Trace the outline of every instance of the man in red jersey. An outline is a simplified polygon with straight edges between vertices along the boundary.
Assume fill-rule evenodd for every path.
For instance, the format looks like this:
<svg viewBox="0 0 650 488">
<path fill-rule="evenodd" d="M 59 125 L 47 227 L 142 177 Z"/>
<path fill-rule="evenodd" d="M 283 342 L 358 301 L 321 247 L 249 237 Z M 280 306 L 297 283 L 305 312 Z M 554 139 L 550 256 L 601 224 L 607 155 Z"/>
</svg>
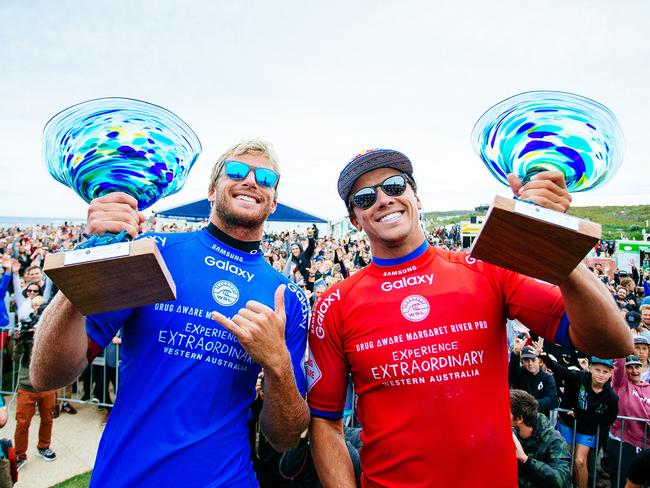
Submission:
<svg viewBox="0 0 650 488">
<path fill-rule="evenodd" d="M 315 305 L 310 326 L 308 372 L 313 457 L 321 480 L 326 487 L 353 487 L 355 482 L 341 424 L 349 372 L 358 395 L 358 417 L 363 428 L 361 458 L 363 472 L 362 485 L 368 487 L 517 487 L 517 463 L 510 425 L 505 319 L 517 319 L 548 340 L 567 344 L 602 357 L 621 357 L 633 350 L 629 332 L 606 288 L 581 264 L 559 287 L 473 259 L 468 254 L 430 248 L 418 221 L 419 201 L 410 160 L 400 152 L 380 149 L 362 153 L 349 162 L 339 176 L 338 191 L 348 208 L 352 225 L 368 234 L 372 250 L 372 264 L 329 289 Z M 560 172 L 545 172 L 525 185 L 511 175 L 510 184 L 516 196 L 556 210 L 567 211 L 571 199 Z"/>
</svg>

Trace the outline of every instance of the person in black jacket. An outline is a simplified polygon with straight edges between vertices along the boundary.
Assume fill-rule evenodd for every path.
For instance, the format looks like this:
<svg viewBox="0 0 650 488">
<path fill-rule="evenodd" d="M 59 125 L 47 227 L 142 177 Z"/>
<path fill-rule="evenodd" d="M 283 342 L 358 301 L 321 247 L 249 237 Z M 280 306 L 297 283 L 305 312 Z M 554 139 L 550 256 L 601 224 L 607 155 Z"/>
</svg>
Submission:
<svg viewBox="0 0 650 488">
<path fill-rule="evenodd" d="M 538 355 L 532 347 L 521 347 L 522 342 L 517 340 L 510 356 L 509 371 L 509 379 L 510 387 L 528 392 L 536 399 L 539 405 L 538 410 L 547 417 L 549 417 L 549 412 L 558 407 L 559 403 L 554 377 L 541 369 L 541 362 Z"/>
<path fill-rule="evenodd" d="M 618 398 L 609 383 L 613 370 L 613 361 L 592 356 L 588 372 L 584 371 L 572 371 L 555 362 L 544 353 L 537 351 L 543 361 L 556 377 L 561 378 L 565 381 L 565 391 L 561 401 L 560 407 L 569 411 L 559 413 L 557 428 L 571 447 L 575 437 L 574 474 L 577 488 L 586 488 L 588 483 L 588 475 L 587 460 L 590 449 L 597 448 L 597 434 L 600 427 L 600 433 L 606 433 L 618 414 Z"/>
</svg>

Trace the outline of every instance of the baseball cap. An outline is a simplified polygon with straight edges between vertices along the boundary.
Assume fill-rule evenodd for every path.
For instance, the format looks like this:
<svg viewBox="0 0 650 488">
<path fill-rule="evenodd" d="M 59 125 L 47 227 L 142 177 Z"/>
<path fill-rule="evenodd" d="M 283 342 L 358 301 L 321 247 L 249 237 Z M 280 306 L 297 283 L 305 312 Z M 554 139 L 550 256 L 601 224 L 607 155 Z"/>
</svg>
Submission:
<svg viewBox="0 0 650 488">
<path fill-rule="evenodd" d="M 523 347 L 521 355 L 521 359 L 536 359 L 538 356 L 534 349 L 530 347 Z"/>
<path fill-rule="evenodd" d="M 612 359 L 602 359 L 595 356 L 592 356 L 590 360 L 590 365 L 597 364 L 602 364 L 613 368 L 614 364 Z"/>
<path fill-rule="evenodd" d="M 412 176 L 413 170 L 411 162 L 402 152 L 389 149 L 372 149 L 361 152 L 349 161 L 340 173 L 337 186 L 339 195 L 347 206 L 351 188 L 360 176 L 370 171 L 380 168 L 393 168 Z"/>
<path fill-rule="evenodd" d="M 626 358 L 625 366 L 637 365 L 642 366 L 642 362 L 640 360 L 639 356 L 635 355 L 628 355 Z"/>
<path fill-rule="evenodd" d="M 625 319 L 629 327 L 632 329 L 638 328 L 641 322 L 641 316 L 638 312 L 634 311 L 628 311 L 626 314 Z"/>
<path fill-rule="evenodd" d="M 645 337 L 641 335 L 636 335 L 634 338 L 634 344 L 642 344 L 649 345 L 650 347 L 650 341 Z"/>
</svg>

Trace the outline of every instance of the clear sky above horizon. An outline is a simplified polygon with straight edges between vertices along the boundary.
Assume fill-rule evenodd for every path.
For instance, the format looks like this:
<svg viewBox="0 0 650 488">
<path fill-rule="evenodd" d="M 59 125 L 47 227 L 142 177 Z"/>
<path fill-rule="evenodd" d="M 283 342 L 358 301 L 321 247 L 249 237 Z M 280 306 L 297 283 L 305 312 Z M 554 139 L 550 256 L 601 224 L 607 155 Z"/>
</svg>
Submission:
<svg viewBox="0 0 650 488">
<path fill-rule="evenodd" d="M 552 0 L 534 5 L 516 0 L 496 2 L 445 1 L 265 2 L 187 1 L 36 1 L 2 0 L 0 10 L 0 215 L 40 217 L 84 217 L 87 206 L 74 192 L 52 179 L 41 160 L 42 130 L 49 118 L 64 108 L 85 100 L 108 96 L 122 96 L 146 100 L 168 108 L 185 120 L 200 137 L 204 149 L 183 190 L 153 206 L 154 211 L 205 197 L 211 165 L 222 151 L 243 138 L 258 136 L 274 143 L 283 171 L 279 200 L 328 219 L 339 218 L 346 211 L 336 192 L 337 175 L 347 160 L 365 148 L 381 147 L 397 148 L 412 158 L 424 210 L 468 209 L 491 201 L 495 193 L 510 194 L 490 174 L 471 147 L 470 134 L 475 121 L 490 105 L 519 92 L 540 89 L 562 90 L 581 94 L 604 103 L 617 115 L 626 137 L 625 159 L 618 173 L 605 187 L 574 196 L 574 205 L 650 204 L 649 140 L 650 88 L 650 1 Z"/>
</svg>

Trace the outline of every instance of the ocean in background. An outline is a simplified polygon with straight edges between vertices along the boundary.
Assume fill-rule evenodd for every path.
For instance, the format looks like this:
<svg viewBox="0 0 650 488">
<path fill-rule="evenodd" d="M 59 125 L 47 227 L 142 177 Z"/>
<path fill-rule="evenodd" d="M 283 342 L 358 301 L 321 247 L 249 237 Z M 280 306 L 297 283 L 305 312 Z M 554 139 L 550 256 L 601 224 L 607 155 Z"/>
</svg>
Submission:
<svg viewBox="0 0 650 488">
<path fill-rule="evenodd" d="M 44 225 L 51 224 L 57 226 L 61 225 L 67 222 L 68 224 L 85 223 L 86 219 L 84 218 L 72 217 L 68 218 L 54 217 L 24 217 L 0 216 L 0 228 L 4 228 L 16 226 L 23 226 Z"/>
</svg>

